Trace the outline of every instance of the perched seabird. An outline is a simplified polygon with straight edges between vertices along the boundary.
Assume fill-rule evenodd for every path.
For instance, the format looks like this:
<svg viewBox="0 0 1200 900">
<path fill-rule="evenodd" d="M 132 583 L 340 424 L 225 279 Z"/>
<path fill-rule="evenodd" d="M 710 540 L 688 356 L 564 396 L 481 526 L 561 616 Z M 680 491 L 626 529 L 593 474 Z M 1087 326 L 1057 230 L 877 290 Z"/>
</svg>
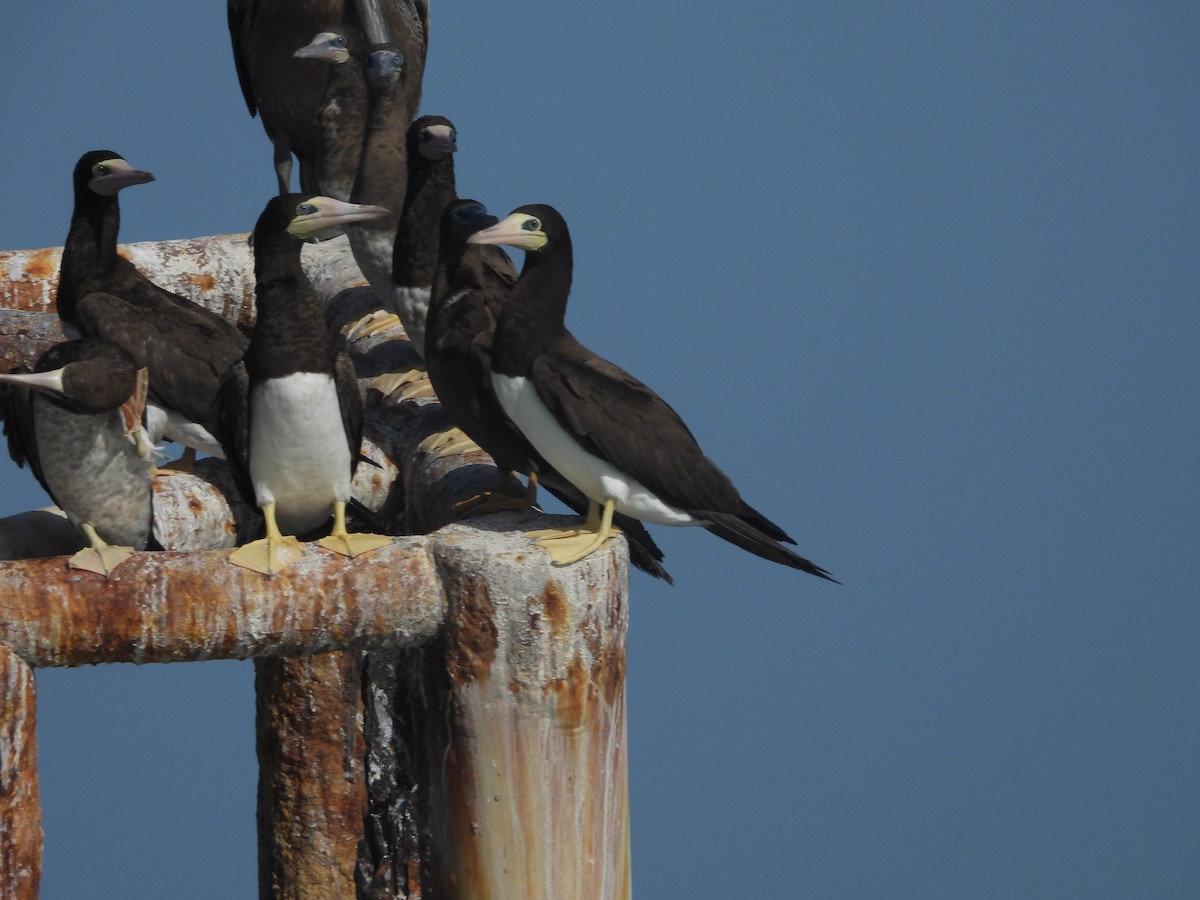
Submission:
<svg viewBox="0 0 1200 900">
<path fill-rule="evenodd" d="M 416 108 L 411 82 L 419 77 L 404 49 L 395 44 L 371 47 L 365 61 L 368 111 L 360 161 L 351 198 L 354 203 L 377 205 L 396 211 L 395 215 L 347 227 L 346 232 L 357 264 L 387 314 L 361 333 L 369 333 L 394 326 L 398 321 L 398 304 L 392 281 L 394 247 L 400 214 L 404 208 L 408 184 L 408 160 L 406 136 Z M 419 354 L 423 349 L 409 334 Z M 436 228 L 436 220 L 428 226 Z"/>
<path fill-rule="evenodd" d="M 317 34 L 310 43 L 295 51 L 294 57 L 322 62 L 329 72 L 322 104 L 317 119 L 320 130 L 316 180 L 319 194 L 349 202 L 361 155 L 367 105 L 365 78 L 362 63 L 364 56 L 363 40 L 358 30 L 348 25 L 330 26 Z"/>
<path fill-rule="evenodd" d="M 579 343 L 563 324 L 572 275 L 572 247 L 566 222 L 554 208 L 541 204 L 522 206 L 500 222 L 469 237 L 470 243 L 511 245 L 527 252 L 521 274 L 505 305 L 497 327 L 491 362 L 493 387 L 502 409 L 546 461 L 590 500 L 586 524 L 581 529 L 537 533 L 537 538 L 560 566 L 578 561 L 603 545 L 611 532 L 614 512 L 650 523 L 677 526 L 700 526 L 758 556 L 834 581 L 827 571 L 781 545 L 795 541 L 742 499 L 732 482 L 702 451 L 686 425 L 671 407 L 636 378 Z"/>
<path fill-rule="evenodd" d="M 271 198 L 254 228 L 257 322 L 244 360 L 231 367 L 221 391 L 221 413 L 226 453 L 241 491 L 263 511 L 267 537 L 238 548 L 229 558 L 234 564 L 272 575 L 303 554 L 296 537 L 325 524 L 333 512 L 333 531 L 320 545 L 351 557 L 392 543 L 388 536 L 347 533 L 345 514 L 361 444 L 362 406 L 355 373 L 348 354 L 334 350 L 318 298 L 301 267 L 302 240 L 325 238 L 348 223 L 387 214 L 377 207 L 355 205 L 320 196 L 289 194 Z"/>
<path fill-rule="evenodd" d="M 293 153 L 299 162 L 301 191 L 317 191 L 321 139 L 318 115 L 324 101 L 328 69 L 296 60 L 293 54 L 327 23 L 343 23 L 370 37 L 371 42 L 395 41 L 402 46 L 416 72 L 423 72 L 428 36 L 428 0 L 227 0 L 227 17 L 239 83 L 251 116 L 258 114 L 274 149 L 274 165 L 280 194 L 289 192 Z M 414 92 L 413 109 L 420 95 L 420 76 L 408 86 Z"/>
<path fill-rule="evenodd" d="M 69 566 L 108 576 L 119 563 L 150 544 L 152 523 L 151 446 L 140 430 L 146 387 L 145 371 L 138 369 L 130 355 L 112 342 L 84 338 L 54 345 L 41 356 L 33 373 L 0 374 L 0 394 L 10 455 L 19 467 L 27 463 L 35 476 L 89 546 L 70 557 Z"/>
<path fill-rule="evenodd" d="M 435 269 L 438 264 L 439 230 L 443 209 L 457 198 L 453 158 L 457 148 L 457 130 L 450 120 L 442 116 L 426 115 L 413 122 L 406 132 L 406 155 L 409 172 L 404 206 L 397 228 L 391 259 L 391 286 L 393 302 L 405 331 L 417 352 L 424 357 L 426 320 Z M 495 252 L 485 255 L 516 279 L 516 271 L 502 250 L 495 248 Z"/>
<path fill-rule="evenodd" d="M 136 169 L 114 151 L 103 150 L 84 153 L 74 169 L 74 211 L 63 251 L 56 301 L 64 332 L 70 337 L 98 337 L 124 347 L 139 368 L 149 368 L 150 387 L 146 427 L 154 443 L 164 437 L 212 455 L 222 456 L 220 444 L 213 431 L 216 427 L 216 393 L 227 367 L 242 357 L 248 342 L 234 325 L 189 300 L 157 286 L 116 251 L 120 218 L 117 193 L 127 186 L 154 180 L 150 173 Z"/>
<path fill-rule="evenodd" d="M 531 506 L 539 484 L 581 515 L 589 508 L 589 500 L 576 487 L 556 472 L 517 430 L 498 403 L 491 382 L 491 357 L 495 328 L 507 298 L 518 278 L 510 259 L 496 246 L 466 243 L 469 236 L 498 222 L 475 200 L 451 200 L 441 217 L 439 250 L 425 335 L 429 378 L 442 405 L 458 427 L 490 455 L 500 471 L 497 490 L 485 501 L 494 506 Z M 617 513 L 616 523 L 627 535 L 633 565 L 655 577 L 672 581 L 661 562 L 663 555 L 641 523 Z M 530 479 L 528 496 L 503 503 L 507 471 L 520 472 Z"/>
</svg>

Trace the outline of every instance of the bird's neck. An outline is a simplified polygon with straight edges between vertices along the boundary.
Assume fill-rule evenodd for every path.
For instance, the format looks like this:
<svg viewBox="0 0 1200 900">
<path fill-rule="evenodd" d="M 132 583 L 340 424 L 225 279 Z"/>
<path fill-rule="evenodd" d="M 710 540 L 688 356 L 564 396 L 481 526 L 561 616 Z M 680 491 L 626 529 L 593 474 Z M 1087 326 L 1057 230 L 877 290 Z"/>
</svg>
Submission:
<svg viewBox="0 0 1200 900">
<path fill-rule="evenodd" d="M 60 313 L 65 312 L 69 316 L 81 294 L 83 284 L 89 276 L 108 274 L 118 264 L 117 243 L 120 220 L 119 208 L 116 199 L 90 196 L 77 199 L 61 261 L 58 301 Z"/>
<path fill-rule="evenodd" d="M 389 228 L 394 232 L 405 198 L 408 176 L 405 133 L 412 119 L 403 78 L 383 86 L 368 84 L 368 110 L 359 165 L 351 197 L 351 202 L 380 205 L 391 211 L 394 215 L 367 223 L 372 229 Z"/>
<path fill-rule="evenodd" d="M 506 301 L 498 323 L 493 358 L 493 369 L 503 375 L 522 376 L 527 374 L 535 357 L 557 339 L 566 334 L 565 316 L 572 275 L 570 256 L 547 260 L 540 258 L 534 253 L 527 253 L 520 277 Z"/>
<path fill-rule="evenodd" d="M 393 281 L 400 286 L 426 286 L 432 283 L 438 255 L 438 230 L 436 225 L 445 206 L 457 198 L 452 158 L 434 161 L 420 161 L 411 168 L 408 189 L 403 213 L 397 230 L 393 253 Z"/>
</svg>

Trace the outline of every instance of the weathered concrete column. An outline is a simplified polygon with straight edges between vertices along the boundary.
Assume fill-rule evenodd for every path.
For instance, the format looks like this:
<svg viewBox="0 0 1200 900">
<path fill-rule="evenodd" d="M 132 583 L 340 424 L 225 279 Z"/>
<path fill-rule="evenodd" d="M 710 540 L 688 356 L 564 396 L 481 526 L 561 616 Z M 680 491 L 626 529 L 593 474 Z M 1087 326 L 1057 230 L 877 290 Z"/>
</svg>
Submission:
<svg viewBox="0 0 1200 900">
<path fill-rule="evenodd" d="M 6 647 L 0 644 L 0 899 L 5 900 L 36 900 L 40 881 L 42 842 L 36 736 L 36 698 L 34 674 L 30 666 Z"/>
</svg>

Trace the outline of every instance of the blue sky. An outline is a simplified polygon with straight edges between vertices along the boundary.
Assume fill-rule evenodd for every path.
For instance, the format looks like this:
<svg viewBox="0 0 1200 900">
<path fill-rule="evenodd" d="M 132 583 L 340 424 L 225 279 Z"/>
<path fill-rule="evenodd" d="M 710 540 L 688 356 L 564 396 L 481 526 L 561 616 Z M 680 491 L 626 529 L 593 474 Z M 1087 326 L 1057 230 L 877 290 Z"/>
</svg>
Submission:
<svg viewBox="0 0 1200 900">
<path fill-rule="evenodd" d="M 677 587 L 634 574 L 628 676 L 634 883 L 638 897 L 1054 898 L 1191 897 L 1200 893 L 1197 540 L 1200 354 L 1200 10 L 1190 3 L 778 3 L 770 14 L 713 3 L 435 3 L 422 112 L 449 115 L 459 128 L 458 187 L 500 215 L 525 202 L 551 202 L 567 216 L 575 242 L 576 280 L 567 322 L 581 340 L 636 374 L 672 403 L 749 501 L 788 529 L 805 553 L 846 582 L 840 588 L 767 563 L 697 530 L 656 529 Z M 221 5 L 129 3 L 72 3 L 10 10 L 7 50 L 0 56 L 7 214 L 0 217 L 0 249 L 61 245 L 70 215 L 70 169 L 82 151 L 107 146 L 159 178 L 122 196 L 124 241 L 248 231 L 274 185 L 269 144 L 239 96 Z M 208 663 L 39 672 L 39 716 L 46 842 L 43 898 L 175 897 L 252 896 L 255 889 L 253 712 L 250 664 Z M 31 476 L 2 464 L 6 514 L 45 503 Z"/>
</svg>

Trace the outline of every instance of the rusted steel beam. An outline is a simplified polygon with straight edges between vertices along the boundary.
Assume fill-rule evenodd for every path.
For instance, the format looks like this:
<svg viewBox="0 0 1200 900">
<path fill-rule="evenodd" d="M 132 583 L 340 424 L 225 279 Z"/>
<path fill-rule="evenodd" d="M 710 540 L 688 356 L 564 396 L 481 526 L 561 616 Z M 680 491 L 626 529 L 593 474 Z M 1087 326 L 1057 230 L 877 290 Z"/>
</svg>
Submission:
<svg viewBox="0 0 1200 900">
<path fill-rule="evenodd" d="M 302 559 L 271 579 L 227 563 L 227 552 L 138 552 L 108 578 L 67 569 L 63 557 L 0 563 L 0 641 L 33 666 L 75 666 L 105 662 L 162 662 L 297 655 L 371 646 L 394 647 L 425 642 L 436 632 L 444 616 L 446 596 L 433 560 L 433 538 L 412 537 L 352 561 L 309 544 Z"/>
<path fill-rule="evenodd" d="M 117 251 L 130 260 L 154 282 L 234 321 L 249 322 L 254 298 L 253 262 L 247 234 L 232 234 L 189 239 L 121 244 Z M 53 312 L 62 247 L 0 252 L 0 307 L 10 310 Z"/>
<path fill-rule="evenodd" d="M 364 773 L 365 745 L 362 729 L 361 654 L 351 651 L 296 658 L 256 660 L 257 746 L 260 768 L 258 807 L 260 897 L 282 900 L 319 900 L 354 897 L 357 855 L 364 824 L 366 793 Z M 321 729 L 310 727 L 313 715 L 324 725 Z"/>
<path fill-rule="evenodd" d="M 37 763 L 35 680 L 31 668 L 8 648 L 0 645 L 0 900 L 36 900 L 40 881 L 42 836 Z"/>
</svg>

